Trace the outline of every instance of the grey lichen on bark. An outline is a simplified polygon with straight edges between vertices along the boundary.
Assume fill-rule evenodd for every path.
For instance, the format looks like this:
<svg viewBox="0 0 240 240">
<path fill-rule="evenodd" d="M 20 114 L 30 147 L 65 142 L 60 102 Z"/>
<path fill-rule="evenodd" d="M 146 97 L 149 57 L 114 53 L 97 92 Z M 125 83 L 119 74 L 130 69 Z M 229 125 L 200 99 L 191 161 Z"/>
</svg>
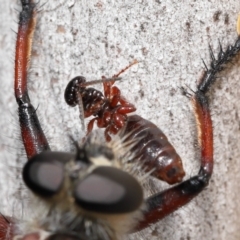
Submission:
<svg viewBox="0 0 240 240">
<path fill-rule="evenodd" d="M 199 153 L 196 144 L 196 128 L 191 105 L 188 99 L 181 95 L 180 86 L 186 86 L 194 90 L 204 68 L 201 58 L 209 62 L 208 44 L 212 46 L 214 52 L 218 54 L 218 39 L 224 48 L 229 44 L 233 44 L 236 38 L 236 21 L 240 6 L 240 2 L 235 0 L 223 1 L 216 0 L 210 1 L 104 1 L 56 0 L 39 2 L 40 9 L 33 48 L 29 88 L 31 99 L 36 107 L 45 131 L 53 149 L 70 150 L 68 134 L 78 137 L 83 136 L 77 110 L 70 108 L 65 104 L 63 96 L 65 87 L 70 79 L 77 75 L 83 75 L 89 80 L 99 78 L 103 75 L 108 77 L 116 73 L 136 58 L 139 62 L 123 75 L 124 80 L 117 83 L 125 97 L 137 106 L 137 113 L 158 125 L 166 134 L 181 156 L 187 174 L 187 178 L 197 173 L 199 165 Z M 240 60 L 236 58 L 217 80 L 210 95 L 210 99 L 214 128 L 215 161 L 214 172 L 208 188 L 187 206 L 180 209 L 165 219 L 138 234 L 138 239 L 166 239 L 170 240 L 181 239 L 219 239 L 238 240 L 240 236 L 240 210 L 239 206 L 240 195 L 238 191 L 240 187 L 240 153 L 239 140 L 240 136 L 239 105 L 240 85 L 239 81 L 240 71 Z M 14 51 L 17 27 L 19 4 L 17 0 L 11 1 L 0 0 L 0 87 L 1 91 L 0 98 L 1 115 L 0 120 L 1 133 L 0 140 L 0 176 L 1 200 L 0 211 L 4 214 L 20 216 L 26 207 L 26 191 L 21 182 L 21 167 L 26 159 L 21 145 L 17 119 L 17 106 L 15 102 L 13 89 L 14 73 Z M 167 185 L 151 179 L 149 185 L 148 194 L 164 189 Z M 137 236 L 130 236 L 132 240 Z"/>
</svg>

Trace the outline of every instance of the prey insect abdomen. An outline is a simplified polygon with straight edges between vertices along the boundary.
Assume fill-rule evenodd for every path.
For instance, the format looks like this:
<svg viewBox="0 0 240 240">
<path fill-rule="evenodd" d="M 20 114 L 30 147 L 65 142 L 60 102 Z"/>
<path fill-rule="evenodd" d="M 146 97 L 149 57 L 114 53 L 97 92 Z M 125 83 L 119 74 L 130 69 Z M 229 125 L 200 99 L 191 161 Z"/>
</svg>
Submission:
<svg viewBox="0 0 240 240">
<path fill-rule="evenodd" d="M 173 184 L 181 181 L 185 174 L 183 168 L 181 159 L 173 147 L 170 143 L 165 135 L 156 125 L 149 121 L 143 118 L 138 115 L 132 115 L 128 116 L 128 120 L 124 130 L 121 134 L 123 138 L 125 134 L 129 134 L 125 141 L 130 141 L 134 139 L 138 139 L 137 144 L 132 147 L 131 150 L 136 156 L 136 161 L 140 161 L 144 166 L 144 170 L 149 171 L 155 169 L 152 173 L 153 176 L 157 178 L 165 181 L 169 183 L 169 184 Z"/>
</svg>

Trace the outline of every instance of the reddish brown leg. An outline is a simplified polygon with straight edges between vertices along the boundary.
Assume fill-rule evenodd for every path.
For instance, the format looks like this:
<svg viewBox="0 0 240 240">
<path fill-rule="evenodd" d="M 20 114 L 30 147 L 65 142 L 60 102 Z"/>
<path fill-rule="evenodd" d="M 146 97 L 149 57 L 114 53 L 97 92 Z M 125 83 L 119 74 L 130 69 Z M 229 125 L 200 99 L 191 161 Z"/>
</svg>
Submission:
<svg viewBox="0 0 240 240">
<path fill-rule="evenodd" d="M 29 159 L 36 154 L 44 150 L 49 150 L 49 146 L 45 136 L 41 128 L 38 118 L 36 114 L 36 109 L 31 105 L 30 100 L 28 95 L 27 84 L 27 79 L 28 65 L 30 60 L 32 40 L 33 35 L 35 27 L 36 17 L 36 10 L 34 2 L 30 0 L 21 0 L 22 7 L 22 11 L 20 12 L 19 23 L 16 45 L 15 62 L 15 83 L 14 87 L 16 100 L 18 104 L 19 117 L 19 121 L 21 130 L 22 138 L 28 159 Z M 0 239 L 13 239 L 15 230 L 14 220 L 8 217 L 6 217 L 0 214 Z"/>
<path fill-rule="evenodd" d="M 111 137 L 109 134 L 111 125 L 107 127 L 104 132 L 104 135 L 107 142 L 110 142 L 112 138 Z"/>
<path fill-rule="evenodd" d="M 87 134 L 85 135 L 89 135 L 90 132 L 91 134 L 94 124 L 94 122 L 99 118 L 94 118 L 90 120 L 87 126 Z"/>
<path fill-rule="evenodd" d="M 206 97 L 202 92 L 198 91 L 192 99 L 194 105 L 196 117 L 199 129 L 199 133 L 201 150 L 201 167 L 199 173 L 195 176 L 184 182 L 176 186 L 165 191 L 152 196 L 147 199 L 147 203 L 148 209 L 144 216 L 144 220 L 139 224 L 137 229 L 140 230 L 146 227 L 150 224 L 158 221 L 173 212 L 180 207 L 188 203 L 206 187 L 212 174 L 213 166 L 213 141 L 212 126 L 212 122 L 208 105 L 208 101 Z"/>
<path fill-rule="evenodd" d="M 104 78 L 106 77 L 102 77 L 103 81 L 104 95 L 106 98 L 110 99 L 111 95 L 110 94 L 112 85 L 116 82 L 114 81 L 104 81 Z"/>
<path fill-rule="evenodd" d="M 105 97 L 110 99 L 111 97 L 111 89 L 112 85 L 116 82 L 114 81 L 104 81 L 104 78 L 106 77 L 102 76 L 103 81 L 104 95 Z M 136 61 L 135 59 L 134 61 L 124 68 L 117 73 L 118 74 L 113 75 L 112 79 L 113 78 L 117 78 L 118 77 L 127 70 L 134 65 L 138 63 L 137 59 Z"/>
<path fill-rule="evenodd" d="M 110 106 L 113 107 L 117 106 L 118 103 L 120 99 L 121 92 L 118 87 L 114 86 L 110 89 L 110 94 L 109 98 L 111 99 L 110 102 Z"/>
<path fill-rule="evenodd" d="M 135 106 L 130 104 L 125 106 L 124 105 L 118 108 L 116 112 L 120 114 L 127 114 L 133 112 L 137 111 L 136 110 Z"/>
<path fill-rule="evenodd" d="M 110 96 L 111 102 L 110 104 L 112 108 L 116 107 L 119 102 L 122 105 L 117 109 L 117 113 L 126 114 L 136 111 L 136 109 L 134 105 L 130 103 L 122 96 L 121 95 L 121 91 L 115 86 L 113 86 L 110 91 Z"/>
<path fill-rule="evenodd" d="M 34 33 L 36 21 L 36 7 L 35 3 L 31 0 L 22 0 L 22 10 L 20 14 L 19 26 L 18 30 L 16 46 L 15 63 L 15 95 L 19 108 L 19 121 L 21 130 L 22 138 L 28 159 L 29 159 L 36 154 L 45 150 L 49 150 L 50 148 L 46 138 L 44 134 L 40 124 L 36 113 L 36 109 L 31 105 L 30 99 L 28 95 L 27 82 L 27 74 L 30 60 L 32 44 L 32 38 Z"/>
<path fill-rule="evenodd" d="M 11 219 L 0 214 L 0 239 L 7 239 L 5 240 L 13 239 L 13 235 L 14 227 L 12 219 Z"/>
<path fill-rule="evenodd" d="M 144 214 L 144 219 L 140 222 L 136 228 L 136 230 L 141 230 L 147 227 L 147 226 L 160 220 L 189 202 L 195 197 L 207 186 L 213 170 L 213 135 L 212 122 L 209 108 L 208 99 L 206 96 L 210 86 L 216 79 L 216 75 L 224 69 L 225 69 L 226 64 L 230 62 L 240 50 L 240 36 L 232 47 L 230 45 L 224 53 L 220 44 L 220 51 L 216 60 L 210 48 L 211 64 L 211 68 L 206 70 L 198 86 L 195 94 L 191 98 L 194 107 L 196 120 L 198 128 L 198 137 L 201 150 L 201 166 L 198 174 L 195 176 L 171 188 L 152 196 L 146 200 L 147 208 L 146 212 Z"/>
</svg>

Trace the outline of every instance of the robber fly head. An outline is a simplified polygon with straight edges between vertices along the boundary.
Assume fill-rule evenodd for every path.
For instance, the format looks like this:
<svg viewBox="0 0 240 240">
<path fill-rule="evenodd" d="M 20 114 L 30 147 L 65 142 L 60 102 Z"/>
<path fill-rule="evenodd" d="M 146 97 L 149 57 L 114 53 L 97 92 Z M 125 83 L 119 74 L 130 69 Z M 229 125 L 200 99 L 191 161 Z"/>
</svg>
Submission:
<svg viewBox="0 0 240 240">
<path fill-rule="evenodd" d="M 136 214 L 143 204 L 143 192 L 142 187 L 136 177 L 126 172 L 122 168 L 129 160 L 130 155 L 117 144 L 113 141 L 111 144 L 101 140 L 97 140 L 96 134 L 92 134 L 85 142 L 82 146 L 78 146 L 76 153 L 56 152 L 47 151 L 39 153 L 27 162 L 23 170 L 23 179 L 32 192 L 43 200 L 41 206 L 43 218 L 40 224 L 45 231 L 49 231 L 49 235 L 46 239 L 54 240 L 67 235 L 73 240 L 77 235 L 79 239 L 96 239 L 116 239 L 113 237 L 131 226 L 132 215 Z"/>
</svg>

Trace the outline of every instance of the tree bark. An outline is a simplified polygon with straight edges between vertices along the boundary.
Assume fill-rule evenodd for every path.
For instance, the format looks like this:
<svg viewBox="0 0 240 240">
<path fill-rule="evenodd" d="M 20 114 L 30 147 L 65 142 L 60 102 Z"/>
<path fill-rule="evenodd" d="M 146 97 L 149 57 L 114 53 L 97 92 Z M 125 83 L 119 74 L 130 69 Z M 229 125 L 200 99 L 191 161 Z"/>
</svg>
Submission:
<svg viewBox="0 0 240 240">
<path fill-rule="evenodd" d="M 218 39 L 224 48 L 229 44 L 234 44 L 236 37 L 236 22 L 240 6 L 240 2 L 235 0 L 224 1 L 216 0 L 190 1 L 81 1 L 73 0 L 47 1 L 39 0 L 36 31 L 34 38 L 29 80 L 29 90 L 31 99 L 38 113 L 53 150 L 71 150 L 69 135 L 80 139 L 83 135 L 77 109 L 68 107 L 64 101 L 63 94 L 69 80 L 78 75 L 83 75 L 89 80 L 100 79 L 102 75 L 109 77 L 116 73 L 136 59 L 140 62 L 123 74 L 123 81 L 117 83 L 125 97 L 137 106 L 137 114 L 153 122 L 163 130 L 182 158 L 187 175 L 185 179 L 197 173 L 199 168 L 199 150 L 196 146 L 196 127 L 192 107 L 188 99 L 181 94 L 180 87 L 186 86 L 194 90 L 204 68 L 202 59 L 209 64 L 209 43 L 215 54 L 219 52 Z M 240 71 L 240 61 L 236 58 L 216 81 L 209 95 L 214 127 L 215 162 L 213 175 L 208 188 L 189 204 L 158 223 L 136 235 L 130 236 L 131 239 L 165 239 L 169 240 L 182 239 L 219 239 L 238 240 L 240 236 L 240 192 L 240 166 L 239 162 L 240 150 L 238 141 L 240 137 L 239 104 L 240 85 L 239 81 Z M 0 140 L 0 187 L 2 192 L 0 213 L 21 217 L 27 205 L 26 200 L 27 192 L 21 180 L 21 168 L 26 160 L 18 126 L 17 105 L 15 101 L 13 88 L 15 43 L 20 2 L 0 0 L 0 87 L 1 91 L 0 98 L 1 115 L 0 120 L 1 135 Z M 146 194 L 154 193 L 168 187 L 168 185 L 151 178 Z"/>
</svg>

